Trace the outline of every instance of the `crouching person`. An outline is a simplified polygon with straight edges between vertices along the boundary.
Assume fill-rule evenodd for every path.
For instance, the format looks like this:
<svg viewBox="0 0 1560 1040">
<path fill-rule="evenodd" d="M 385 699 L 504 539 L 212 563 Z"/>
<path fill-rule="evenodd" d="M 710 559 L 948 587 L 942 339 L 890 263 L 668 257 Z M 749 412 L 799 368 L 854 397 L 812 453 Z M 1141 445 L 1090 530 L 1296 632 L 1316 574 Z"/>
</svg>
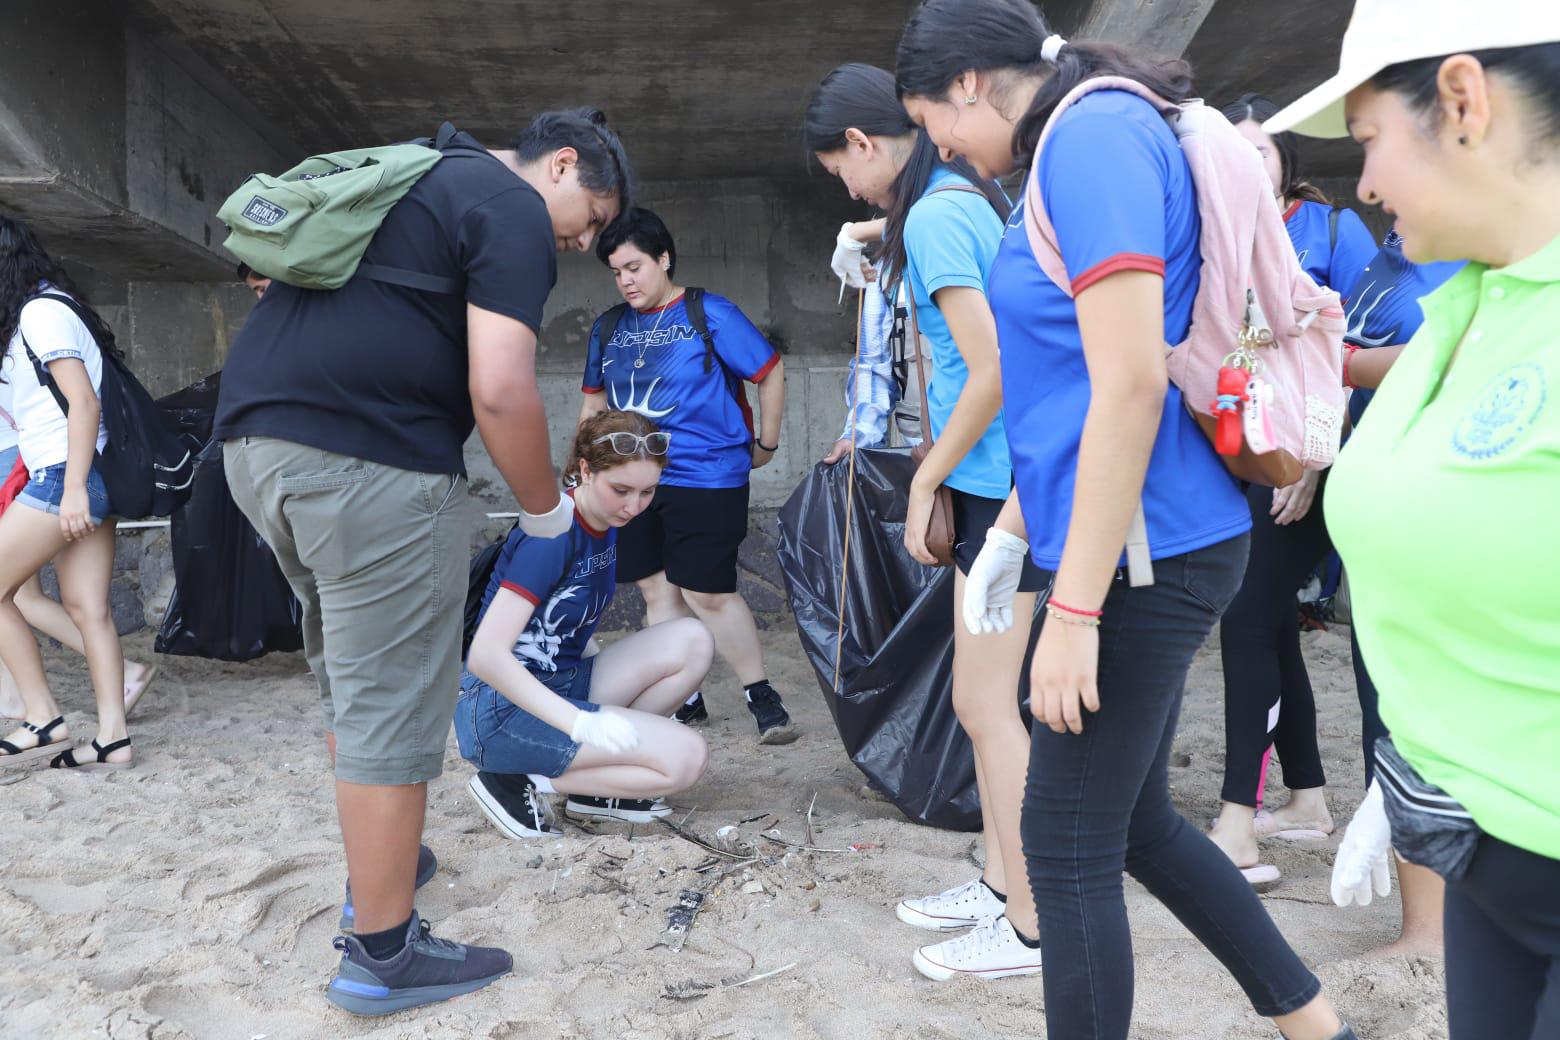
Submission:
<svg viewBox="0 0 1560 1040">
<path fill-rule="evenodd" d="M 710 667 L 714 646 L 710 632 L 696 619 L 684 618 L 653 625 L 588 656 L 587 646 L 614 593 L 618 529 L 640 514 L 653 500 L 665 463 L 670 436 L 636 413 L 608 410 L 581 424 L 564 473 L 576 506 L 573 530 L 557 538 L 535 538 L 515 529 L 505 543 L 488 584 L 454 718 L 461 753 L 481 770 L 469 783 L 470 792 L 488 819 L 511 840 L 553 834 L 542 794 L 555 790 L 569 795 L 567 812 L 643 823 L 670 812 L 660 798 L 689 789 L 701 778 L 708 760 L 708 746 L 696 732 L 668 717 L 696 690 Z"/>
</svg>

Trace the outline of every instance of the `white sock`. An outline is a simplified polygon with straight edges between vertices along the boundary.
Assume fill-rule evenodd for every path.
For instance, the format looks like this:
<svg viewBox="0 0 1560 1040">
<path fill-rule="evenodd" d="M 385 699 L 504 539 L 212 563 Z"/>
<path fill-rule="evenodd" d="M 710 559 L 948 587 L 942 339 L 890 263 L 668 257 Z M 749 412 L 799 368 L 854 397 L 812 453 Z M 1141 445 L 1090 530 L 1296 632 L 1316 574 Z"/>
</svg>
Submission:
<svg viewBox="0 0 1560 1040">
<path fill-rule="evenodd" d="M 701 691 L 695 690 L 685 701 L 685 705 L 693 705 L 701 696 Z"/>
<path fill-rule="evenodd" d="M 556 790 L 550 778 L 537 774 L 528 774 L 528 776 L 538 792 L 544 794 L 555 794 Z"/>
</svg>

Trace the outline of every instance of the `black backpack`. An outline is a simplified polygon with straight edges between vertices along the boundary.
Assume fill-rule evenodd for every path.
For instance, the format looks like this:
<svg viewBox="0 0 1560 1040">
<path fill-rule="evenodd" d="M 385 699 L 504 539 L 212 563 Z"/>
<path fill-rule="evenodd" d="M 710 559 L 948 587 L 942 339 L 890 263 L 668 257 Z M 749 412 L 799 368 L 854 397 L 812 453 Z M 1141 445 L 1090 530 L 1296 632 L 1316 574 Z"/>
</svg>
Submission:
<svg viewBox="0 0 1560 1040">
<path fill-rule="evenodd" d="M 471 560 L 468 578 L 468 590 L 465 602 L 461 658 L 465 660 L 479 623 L 483 598 L 502 550 L 509 536 L 518 526 L 518 522 L 506 534 L 482 549 Z"/>
<path fill-rule="evenodd" d="M 98 397 L 108 441 L 95 460 L 115 515 L 129 521 L 170 516 L 189 499 L 194 475 L 194 457 L 191 445 L 169 426 L 151 396 L 118 354 L 98 342 L 103 364 Z M 23 343 L 40 384 L 47 387 L 67 417 L 70 405 L 45 366 L 22 336 Z M 62 293 L 42 292 L 28 299 L 54 299 L 69 306 L 97 341 L 95 316 L 77 301 Z"/>
</svg>

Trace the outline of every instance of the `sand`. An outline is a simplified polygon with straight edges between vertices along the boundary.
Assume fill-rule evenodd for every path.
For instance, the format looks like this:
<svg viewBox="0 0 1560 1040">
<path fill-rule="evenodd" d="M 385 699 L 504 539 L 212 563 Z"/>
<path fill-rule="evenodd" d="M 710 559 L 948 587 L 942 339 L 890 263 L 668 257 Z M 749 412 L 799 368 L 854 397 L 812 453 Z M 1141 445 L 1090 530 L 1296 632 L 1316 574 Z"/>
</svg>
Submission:
<svg viewBox="0 0 1560 1040">
<path fill-rule="evenodd" d="M 760 748 L 732 676 L 720 665 L 705 687 L 713 716 L 711 770 L 673 816 L 704 835 L 731 824 L 769 859 L 736 869 L 715 885 L 681 952 L 655 947 L 680 889 L 710 882 L 728 867 L 696 873 L 712 856 L 658 827 L 569 827 L 562 839 L 523 844 L 504 841 L 475 809 L 463 788 L 471 770 L 451 745 L 445 775 L 432 784 L 426 838 L 442 866 L 417 903 L 440 935 L 510 948 L 516 974 L 474 996 L 380 1020 L 356 1020 L 322 999 L 338 956 L 331 946 L 344 876 L 314 687 L 299 656 L 277 656 L 247 666 L 164 658 L 162 676 L 134 723 L 139 765 L 124 774 L 64 775 L 36 769 L 0 793 L 0 1038 L 307 1040 L 314 1038 L 849 1038 L 981 1038 L 1045 1036 L 1040 978 L 935 985 L 913 971 L 909 953 L 930 936 L 897 923 L 893 903 L 969 879 L 976 871 L 973 836 L 914 827 L 868 790 L 844 754 L 791 629 L 764 633 L 771 672 L 805 734 L 792 747 Z M 1367 1040 L 1429 1040 L 1446 1037 L 1442 967 L 1432 960 L 1363 961 L 1361 955 L 1395 937 L 1398 900 L 1344 911 L 1329 904 L 1326 886 L 1335 842 L 1267 845 L 1267 855 L 1286 875 L 1264 904 Z M 1127 885 L 1137 956 L 1134 1038 L 1221 1040 L 1272 1036 L 1216 962 L 1134 882 Z M 1334 816 L 1345 822 L 1363 792 L 1346 630 L 1307 635 Z M 1204 822 L 1215 813 L 1222 755 L 1222 687 L 1211 647 L 1198 658 L 1182 720 L 1174 796 L 1187 815 Z M 48 662 L 78 733 L 88 732 L 82 663 L 55 652 Z M 765 828 L 794 843 L 805 840 L 804 813 L 816 793 L 814 842 L 829 852 L 793 851 L 758 837 Z M 772 978 L 679 1001 L 666 990 L 740 980 L 795 964 Z M 150 633 L 126 640 L 131 655 L 149 656 Z"/>
</svg>

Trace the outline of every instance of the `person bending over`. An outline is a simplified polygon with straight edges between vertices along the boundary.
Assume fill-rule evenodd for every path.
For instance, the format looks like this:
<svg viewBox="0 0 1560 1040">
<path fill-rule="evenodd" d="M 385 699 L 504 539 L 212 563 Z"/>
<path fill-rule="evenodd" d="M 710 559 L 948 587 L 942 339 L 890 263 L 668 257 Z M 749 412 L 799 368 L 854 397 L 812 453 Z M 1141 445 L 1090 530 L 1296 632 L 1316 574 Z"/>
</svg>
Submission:
<svg viewBox="0 0 1560 1040">
<path fill-rule="evenodd" d="M 706 743 L 695 731 L 669 718 L 705 678 L 715 645 L 709 630 L 695 618 L 678 618 L 651 625 L 589 657 L 586 648 L 616 589 L 618 530 L 645 511 L 656 495 L 672 437 L 635 412 L 609 411 L 588 418 L 579 428 L 565 472 L 575 506 L 573 529 L 558 538 L 531 537 L 518 528 L 509 535 L 490 579 L 462 681 L 454 722 L 462 755 L 481 770 L 467 786 L 490 822 L 512 839 L 552 834 L 537 786 L 569 793 L 570 812 L 638 821 L 666 812 L 657 799 L 692 787 L 703 774 L 709 757 Z"/>
</svg>

